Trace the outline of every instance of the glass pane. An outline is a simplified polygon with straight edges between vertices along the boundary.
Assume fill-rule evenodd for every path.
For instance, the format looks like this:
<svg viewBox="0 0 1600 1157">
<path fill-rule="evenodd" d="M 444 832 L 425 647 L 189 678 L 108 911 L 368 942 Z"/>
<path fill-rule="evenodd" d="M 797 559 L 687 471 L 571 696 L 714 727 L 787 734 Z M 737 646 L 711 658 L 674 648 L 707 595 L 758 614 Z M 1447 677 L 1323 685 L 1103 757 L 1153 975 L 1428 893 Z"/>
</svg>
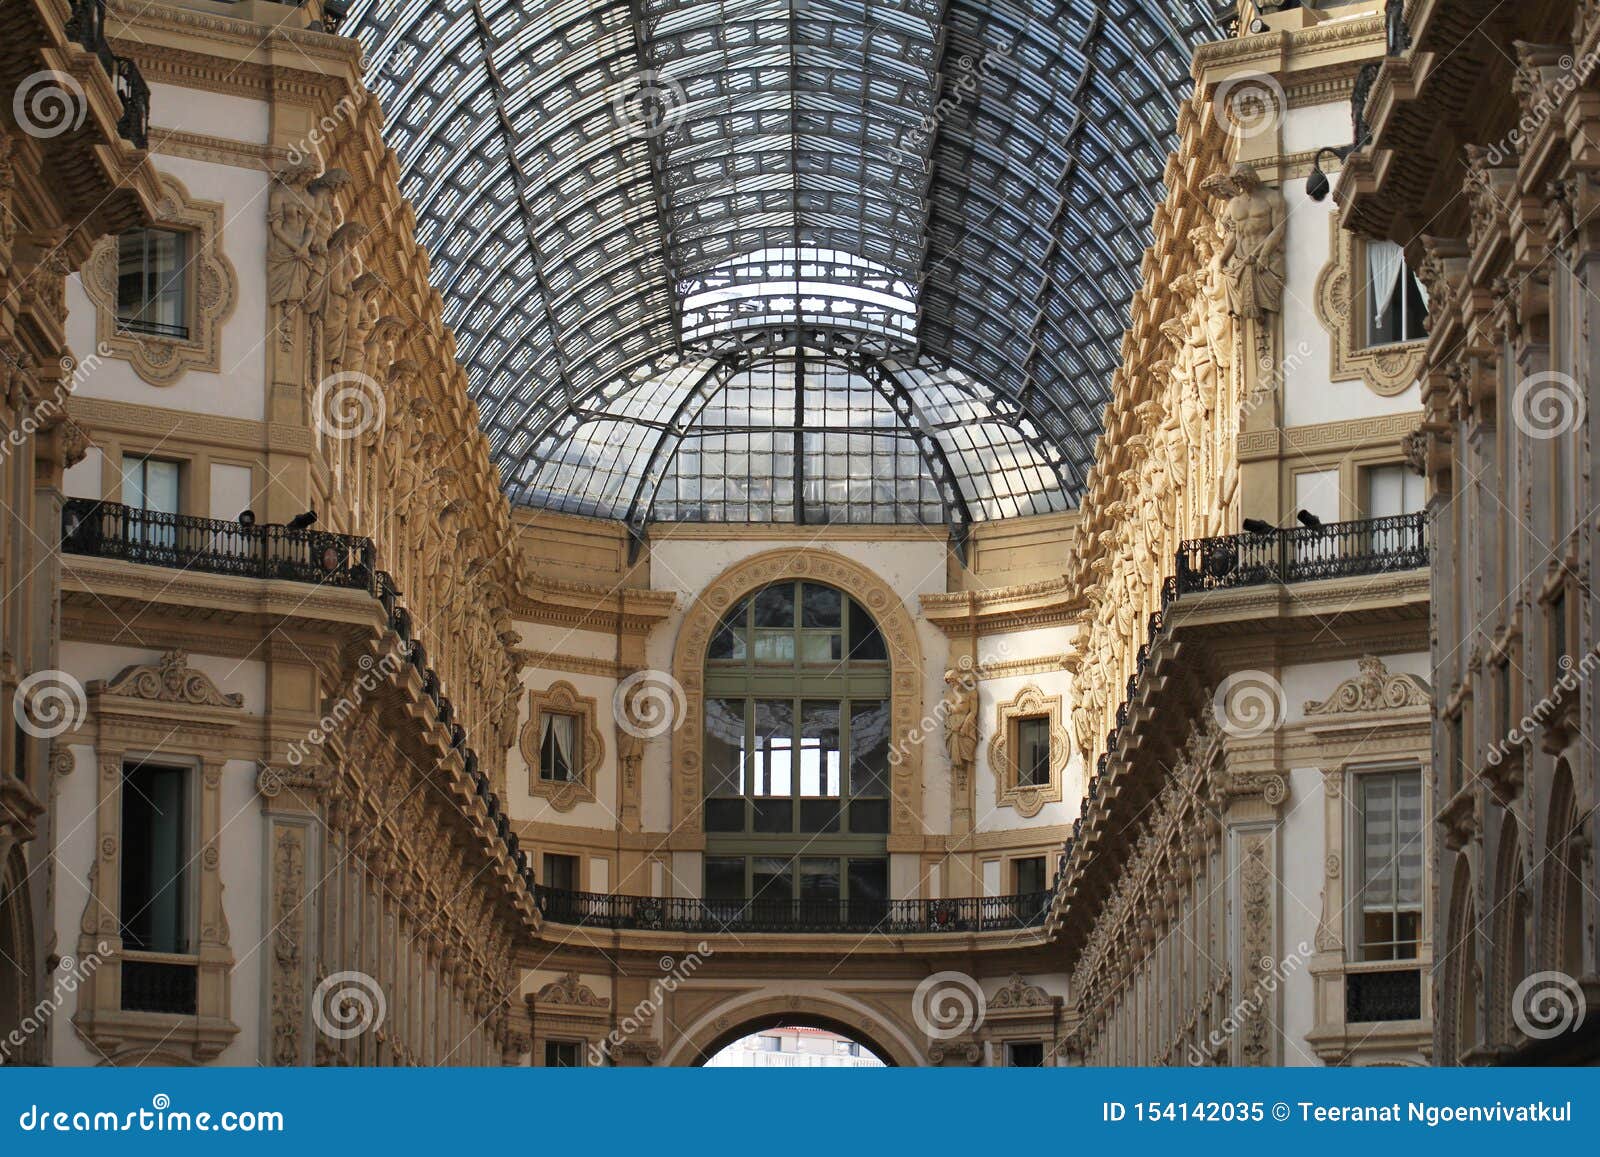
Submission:
<svg viewBox="0 0 1600 1157">
<path fill-rule="evenodd" d="M 887 799 L 877 799 L 861 800 L 851 801 L 849 812 L 850 832 L 860 834 L 886 834 L 889 826 L 889 805 Z"/>
<path fill-rule="evenodd" d="M 744 778 L 746 723 L 745 713 L 746 701 L 739 699 L 708 699 L 704 711 L 704 789 L 707 796 L 731 796 L 744 794 Z"/>
<path fill-rule="evenodd" d="M 761 663 L 793 663 L 795 656 L 795 638 L 792 630 L 777 630 L 763 629 L 755 631 L 754 650 L 754 660 Z"/>
<path fill-rule="evenodd" d="M 839 915 L 840 887 L 839 862 L 835 857 L 823 858 L 805 858 L 800 861 L 800 877 L 801 921 L 824 922 L 836 921 Z"/>
<path fill-rule="evenodd" d="M 576 890 L 578 878 L 578 864 L 577 857 L 565 854 L 546 853 L 543 858 L 543 883 L 552 889 L 572 891 Z"/>
<path fill-rule="evenodd" d="M 850 918 L 852 922 L 874 924 L 879 922 L 887 915 L 888 873 L 887 861 L 881 858 L 851 858 L 848 862 L 848 886 Z"/>
<path fill-rule="evenodd" d="M 741 599 L 724 617 L 713 636 L 708 652 L 708 658 L 714 660 L 743 661 L 747 656 L 747 601 Z"/>
<path fill-rule="evenodd" d="M 577 762 L 576 740 L 576 720 L 574 716 L 558 713 L 545 713 L 542 717 L 542 725 L 540 774 L 542 779 L 554 782 L 568 782 L 574 779 Z"/>
<path fill-rule="evenodd" d="M 1370 775 L 1362 777 L 1361 800 L 1363 859 L 1363 879 L 1362 902 L 1365 909 L 1391 908 L 1395 898 L 1395 827 L 1393 779 L 1388 776 Z"/>
<path fill-rule="evenodd" d="M 118 293 L 117 297 L 118 317 L 126 319 L 134 319 L 139 317 L 145 301 L 145 287 L 144 272 L 145 265 L 144 230 L 137 230 L 118 236 Z"/>
<path fill-rule="evenodd" d="M 725 833 L 744 832 L 746 821 L 746 801 L 742 798 L 731 798 L 708 799 L 705 803 L 705 827 L 708 832 Z"/>
<path fill-rule="evenodd" d="M 755 797 L 776 796 L 787 797 L 792 795 L 793 721 L 793 706 L 789 700 L 755 700 L 754 704 L 755 716 L 755 756 L 751 792 Z"/>
<path fill-rule="evenodd" d="M 1018 720 L 1016 724 L 1018 784 L 1022 786 L 1035 786 L 1048 784 L 1050 777 L 1050 719 L 1046 717 L 1031 717 Z"/>
<path fill-rule="evenodd" d="M 144 504 L 146 509 L 169 514 L 177 514 L 179 505 L 178 488 L 179 468 L 176 462 L 154 460 L 145 460 L 145 485 Z"/>
<path fill-rule="evenodd" d="M 800 830 L 805 833 L 831 833 L 839 831 L 841 819 L 841 804 L 837 799 L 803 799 L 800 805 Z"/>
<path fill-rule="evenodd" d="M 807 663 L 837 663 L 843 658 L 843 638 L 841 633 L 813 630 L 801 632 L 801 661 Z"/>
<path fill-rule="evenodd" d="M 794 805 L 791 798 L 764 798 L 753 801 L 753 831 L 760 833 L 791 833 L 794 829 Z"/>
<path fill-rule="evenodd" d="M 156 952 L 185 953 L 189 950 L 187 935 L 187 866 L 188 860 L 187 773 L 181 769 L 140 765 L 124 769 L 122 792 L 122 861 L 121 906 L 122 934 L 127 946 Z"/>
<path fill-rule="evenodd" d="M 888 796 L 889 738 L 890 707 L 887 701 L 853 701 L 850 706 L 850 792 L 852 796 Z"/>
<path fill-rule="evenodd" d="M 850 660 L 855 661 L 887 661 L 886 646 L 874 620 L 853 598 L 850 602 Z"/>
<path fill-rule="evenodd" d="M 1043 857 L 1028 857 L 1014 862 L 1014 891 L 1021 896 L 1045 891 L 1045 861 Z"/>
<path fill-rule="evenodd" d="M 741 857 L 708 857 L 705 862 L 706 898 L 710 900 L 741 900 L 745 898 L 745 860 Z"/>
<path fill-rule="evenodd" d="M 804 583 L 802 587 L 802 628 L 842 628 L 842 594 L 835 589 L 812 583 Z"/>
<path fill-rule="evenodd" d="M 184 293 L 186 280 L 187 234 L 152 229 L 150 270 L 152 298 L 146 319 L 176 334 L 184 329 L 186 323 Z"/>
<path fill-rule="evenodd" d="M 785 583 L 768 587 L 757 593 L 754 605 L 754 622 L 756 627 L 789 628 L 794 627 L 794 584 Z"/>
<path fill-rule="evenodd" d="M 806 700 L 802 705 L 800 784 L 802 796 L 838 797 L 840 793 L 840 717 L 841 705 L 837 702 Z"/>
<path fill-rule="evenodd" d="M 793 890 L 790 861 L 779 857 L 755 857 L 752 862 L 752 899 L 770 903 L 787 903 L 793 900 Z"/>
</svg>

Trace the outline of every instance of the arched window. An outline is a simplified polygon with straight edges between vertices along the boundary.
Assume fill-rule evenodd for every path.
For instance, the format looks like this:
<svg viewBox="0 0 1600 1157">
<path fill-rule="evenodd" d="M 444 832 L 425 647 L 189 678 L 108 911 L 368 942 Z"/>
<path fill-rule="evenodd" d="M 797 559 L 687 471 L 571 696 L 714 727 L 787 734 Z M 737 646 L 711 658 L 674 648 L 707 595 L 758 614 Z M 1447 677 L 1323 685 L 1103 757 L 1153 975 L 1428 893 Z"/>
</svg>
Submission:
<svg viewBox="0 0 1600 1157">
<path fill-rule="evenodd" d="M 889 825 L 890 663 L 879 627 L 859 603 L 837 589 L 815 582 L 784 580 L 751 593 L 730 608 L 713 635 L 706 662 L 703 773 L 706 846 L 704 898 L 738 903 L 746 919 L 825 924 L 841 918 L 867 919 L 888 900 L 887 835 Z"/>
</svg>

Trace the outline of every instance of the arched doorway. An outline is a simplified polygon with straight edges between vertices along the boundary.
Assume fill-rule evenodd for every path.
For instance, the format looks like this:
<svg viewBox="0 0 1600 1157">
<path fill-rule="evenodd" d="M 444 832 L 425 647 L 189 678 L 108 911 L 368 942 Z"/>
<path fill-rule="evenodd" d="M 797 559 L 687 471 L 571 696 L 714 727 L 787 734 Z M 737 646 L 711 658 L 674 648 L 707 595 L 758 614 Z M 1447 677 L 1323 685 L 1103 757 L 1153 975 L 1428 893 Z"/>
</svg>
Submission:
<svg viewBox="0 0 1600 1157">
<path fill-rule="evenodd" d="M 698 1064 L 707 1068 L 883 1068 L 893 1063 L 882 1058 L 873 1047 L 848 1032 L 782 1017 L 777 1023 L 757 1026 L 702 1058 Z"/>
<path fill-rule="evenodd" d="M 35 1063 L 40 1043 L 29 1033 L 20 1047 L 6 1047 L 13 1032 L 22 1028 L 34 1004 L 33 945 L 26 865 L 20 849 L 14 849 L 7 862 L 0 863 L 0 1065 Z"/>
<path fill-rule="evenodd" d="M 898 1064 L 891 1051 L 857 1027 L 825 1015 L 776 1012 L 746 1020 L 718 1034 L 688 1057 L 686 1063 L 703 1067 L 894 1067 Z M 740 1045 L 749 1040 L 769 1041 L 773 1044 L 743 1050 Z M 771 1054 L 793 1059 L 791 1064 L 775 1061 Z M 808 1037 L 820 1047 L 808 1047 Z M 834 1064 L 819 1063 L 830 1059 Z"/>
</svg>

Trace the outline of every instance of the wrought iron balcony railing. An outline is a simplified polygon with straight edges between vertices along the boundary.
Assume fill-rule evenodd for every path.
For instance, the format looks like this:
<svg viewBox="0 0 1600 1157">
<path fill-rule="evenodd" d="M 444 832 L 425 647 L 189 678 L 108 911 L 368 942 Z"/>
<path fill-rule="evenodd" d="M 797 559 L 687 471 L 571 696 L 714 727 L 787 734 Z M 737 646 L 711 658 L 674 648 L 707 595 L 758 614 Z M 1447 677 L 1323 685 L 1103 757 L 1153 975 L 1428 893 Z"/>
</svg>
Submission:
<svg viewBox="0 0 1600 1157">
<path fill-rule="evenodd" d="M 279 525 L 256 525 L 164 513 L 86 499 L 68 499 L 64 506 L 62 550 L 70 553 L 215 574 L 313 583 L 376 593 L 375 551 L 370 539 Z"/>
<path fill-rule="evenodd" d="M 546 922 L 610 929 L 696 933 L 827 933 L 891 934 L 992 932 L 1021 930 L 1042 925 L 1050 903 L 1052 892 L 994 897 L 972 897 L 931 900 L 717 900 L 601 894 L 537 887 L 535 899 Z"/>
<path fill-rule="evenodd" d="M 130 60 L 116 55 L 111 49 L 105 35 L 106 0 L 72 0 L 71 12 L 66 29 L 72 40 L 97 57 L 111 80 L 122 105 L 122 112 L 118 122 L 118 134 L 140 149 L 148 148 L 148 128 L 150 91 L 137 66 Z"/>
<path fill-rule="evenodd" d="M 1176 561 L 1176 595 L 1203 591 L 1386 573 L 1427 567 L 1429 559 L 1429 532 L 1425 512 L 1307 527 L 1297 526 L 1257 534 L 1247 533 L 1187 541 L 1180 546 Z"/>
</svg>

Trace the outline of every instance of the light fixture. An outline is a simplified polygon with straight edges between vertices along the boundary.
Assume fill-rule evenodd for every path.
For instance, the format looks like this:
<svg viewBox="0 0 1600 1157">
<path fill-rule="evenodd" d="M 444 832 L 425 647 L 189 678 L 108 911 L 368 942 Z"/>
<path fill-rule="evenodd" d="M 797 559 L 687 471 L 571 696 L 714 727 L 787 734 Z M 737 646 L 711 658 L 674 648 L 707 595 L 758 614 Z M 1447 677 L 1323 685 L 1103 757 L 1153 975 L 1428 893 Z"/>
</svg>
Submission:
<svg viewBox="0 0 1600 1157">
<path fill-rule="evenodd" d="M 1354 145 L 1336 148 L 1325 146 L 1317 151 L 1312 162 L 1312 171 L 1307 180 L 1305 193 L 1314 201 L 1319 202 L 1324 200 L 1331 190 L 1331 182 L 1320 166 L 1323 155 L 1332 155 L 1342 163 L 1354 149 Z"/>
<path fill-rule="evenodd" d="M 245 528 L 252 528 L 255 524 L 256 518 L 252 509 L 245 509 L 239 513 L 237 520 L 240 525 Z"/>
</svg>

